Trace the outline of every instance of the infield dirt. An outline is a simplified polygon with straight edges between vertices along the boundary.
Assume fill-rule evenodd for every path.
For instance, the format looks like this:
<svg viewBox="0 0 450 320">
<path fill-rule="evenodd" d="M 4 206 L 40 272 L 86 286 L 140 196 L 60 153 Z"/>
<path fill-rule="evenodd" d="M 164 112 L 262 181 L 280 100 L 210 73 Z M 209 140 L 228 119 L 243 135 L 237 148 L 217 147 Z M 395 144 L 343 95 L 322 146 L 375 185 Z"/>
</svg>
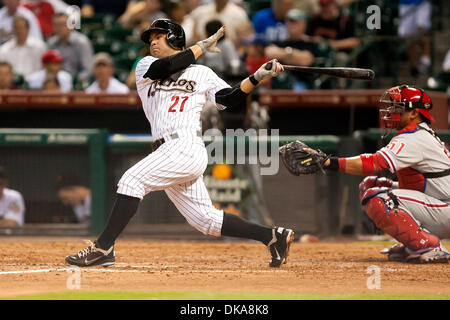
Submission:
<svg viewBox="0 0 450 320">
<path fill-rule="evenodd" d="M 388 262 L 379 252 L 387 244 L 373 243 L 359 243 L 350 241 L 309 243 L 293 243 L 288 263 L 277 269 L 268 268 L 269 254 L 262 244 L 247 242 L 181 242 L 125 239 L 117 241 L 115 248 L 116 254 L 116 265 L 108 268 L 96 267 L 81 270 L 80 291 L 160 291 L 201 292 L 246 292 L 330 294 L 358 294 L 362 293 L 391 294 L 437 294 L 450 295 L 449 264 L 415 265 L 396 262 Z M 20 295 L 70 291 L 67 287 L 68 272 L 64 257 L 86 247 L 81 239 L 67 238 L 57 238 L 5 237 L 0 239 L 0 297 L 12 297 Z M 379 268 L 380 289 L 368 289 L 368 278 L 375 274 L 368 272 L 368 267 Z"/>
</svg>

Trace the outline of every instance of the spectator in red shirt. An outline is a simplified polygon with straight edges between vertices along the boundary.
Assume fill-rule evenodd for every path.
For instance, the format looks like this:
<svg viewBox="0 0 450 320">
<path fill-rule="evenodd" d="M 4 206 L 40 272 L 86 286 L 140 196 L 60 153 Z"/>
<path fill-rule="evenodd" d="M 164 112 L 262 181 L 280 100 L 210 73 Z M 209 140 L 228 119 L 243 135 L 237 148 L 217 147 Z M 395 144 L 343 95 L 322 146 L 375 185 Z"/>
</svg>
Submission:
<svg viewBox="0 0 450 320">
<path fill-rule="evenodd" d="M 268 57 L 266 57 L 264 51 L 265 45 L 265 41 L 261 40 L 257 35 L 254 40 L 249 45 L 247 48 L 247 54 L 245 62 L 249 74 L 252 74 L 257 71 L 260 66 L 266 62 L 270 61 Z M 268 80 L 263 86 L 270 87 L 272 81 Z"/>
<path fill-rule="evenodd" d="M 37 18 L 40 25 L 41 30 L 45 38 L 47 38 L 51 36 L 53 32 L 53 26 L 52 19 L 55 12 L 53 6 L 48 2 L 44 0 L 28 0 L 23 6 L 33 12 Z"/>
</svg>

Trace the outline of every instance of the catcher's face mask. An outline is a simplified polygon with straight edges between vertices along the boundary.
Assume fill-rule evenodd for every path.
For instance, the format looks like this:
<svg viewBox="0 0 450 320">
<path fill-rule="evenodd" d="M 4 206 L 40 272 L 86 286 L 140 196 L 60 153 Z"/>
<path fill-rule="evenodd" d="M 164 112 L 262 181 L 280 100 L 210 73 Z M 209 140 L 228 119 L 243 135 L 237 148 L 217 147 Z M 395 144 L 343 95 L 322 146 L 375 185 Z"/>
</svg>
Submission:
<svg viewBox="0 0 450 320">
<path fill-rule="evenodd" d="M 401 101 L 401 90 L 399 86 L 387 89 L 380 99 L 380 108 L 379 110 L 381 122 L 383 128 L 392 129 L 398 129 L 400 122 L 401 115 L 406 109 L 405 103 Z"/>
<path fill-rule="evenodd" d="M 409 111 L 416 108 L 420 114 L 430 123 L 434 121 L 434 120 L 430 113 L 432 107 L 432 103 L 430 98 L 422 89 L 408 86 L 408 84 L 389 88 L 383 95 L 380 100 L 380 115 L 382 124 L 384 128 L 399 129 L 401 114 L 406 111 Z"/>
</svg>

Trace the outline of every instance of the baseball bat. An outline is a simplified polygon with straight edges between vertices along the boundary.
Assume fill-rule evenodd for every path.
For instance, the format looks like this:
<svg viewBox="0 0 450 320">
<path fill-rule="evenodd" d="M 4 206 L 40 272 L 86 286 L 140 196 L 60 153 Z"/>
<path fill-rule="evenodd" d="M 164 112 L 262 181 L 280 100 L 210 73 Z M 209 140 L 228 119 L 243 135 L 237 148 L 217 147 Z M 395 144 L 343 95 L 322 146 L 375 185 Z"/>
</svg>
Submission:
<svg viewBox="0 0 450 320">
<path fill-rule="evenodd" d="M 341 67 L 311 67 L 288 65 L 283 65 L 284 70 L 299 72 L 306 72 L 310 73 L 323 74 L 335 77 L 350 79 L 368 80 L 369 81 L 374 79 L 375 75 L 374 71 L 370 69 L 353 68 Z M 270 62 L 266 64 L 265 70 L 270 70 L 272 67 L 272 63 Z"/>
</svg>

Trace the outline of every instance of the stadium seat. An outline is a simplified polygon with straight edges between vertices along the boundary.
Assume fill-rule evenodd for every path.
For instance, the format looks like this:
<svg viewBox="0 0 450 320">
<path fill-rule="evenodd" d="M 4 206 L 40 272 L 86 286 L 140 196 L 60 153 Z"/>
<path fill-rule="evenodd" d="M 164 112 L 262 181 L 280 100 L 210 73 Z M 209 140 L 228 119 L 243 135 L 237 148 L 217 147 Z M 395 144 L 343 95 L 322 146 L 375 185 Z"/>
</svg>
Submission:
<svg viewBox="0 0 450 320">
<path fill-rule="evenodd" d="M 118 70 L 126 70 L 129 72 L 131 69 L 135 61 L 136 57 L 133 57 L 135 58 L 129 57 L 126 53 L 118 56 L 113 57 L 114 61 L 115 68 Z"/>
<path fill-rule="evenodd" d="M 120 26 L 115 26 L 106 32 L 108 37 L 114 39 L 125 41 L 127 37 L 133 35 L 133 29 L 125 29 Z"/>
<path fill-rule="evenodd" d="M 121 53 L 124 48 L 124 43 L 116 40 L 107 40 L 103 41 L 93 41 L 92 46 L 93 44 L 94 51 L 95 53 L 102 52 L 106 52 L 113 56 L 118 55 Z"/>
</svg>

